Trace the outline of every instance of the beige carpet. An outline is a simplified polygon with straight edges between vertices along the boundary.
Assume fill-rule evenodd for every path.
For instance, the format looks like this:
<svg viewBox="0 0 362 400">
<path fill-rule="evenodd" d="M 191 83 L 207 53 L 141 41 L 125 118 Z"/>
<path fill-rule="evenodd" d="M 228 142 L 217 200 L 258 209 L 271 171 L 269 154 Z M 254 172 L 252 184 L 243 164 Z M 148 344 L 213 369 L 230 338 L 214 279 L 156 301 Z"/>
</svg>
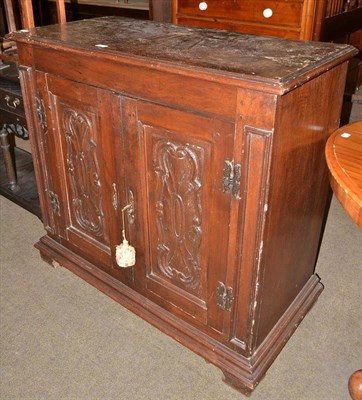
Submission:
<svg viewBox="0 0 362 400">
<path fill-rule="evenodd" d="M 1 196 L 1 308 L 0 321 L 1 325 L 0 400 L 36 399 L 43 400 L 93 400 L 97 399 L 198 400 L 218 399 L 222 400 L 243 399 L 242 395 L 222 382 L 219 370 L 129 312 L 64 268 L 54 269 L 42 261 L 33 244 L 43 233 L 42 224 L 38 219 Z M 362 259 L 362 232 L 345 214 L 338 202 L 333 201 L 316 270 L 326 287 L 320 298 L 286 346 L 252 396 L 252 400 L 348 400 L 347 381 L 351 373 L 362 366 L 362 313 L 361 309 Z"/>
</svg>

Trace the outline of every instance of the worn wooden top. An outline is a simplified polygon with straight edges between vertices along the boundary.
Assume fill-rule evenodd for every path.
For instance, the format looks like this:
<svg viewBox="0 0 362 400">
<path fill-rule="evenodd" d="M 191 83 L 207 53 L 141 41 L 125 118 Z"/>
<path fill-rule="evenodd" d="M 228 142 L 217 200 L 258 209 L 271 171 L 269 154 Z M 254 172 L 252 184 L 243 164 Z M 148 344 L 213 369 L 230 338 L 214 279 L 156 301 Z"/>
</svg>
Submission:
<svg viewBox="0 0 362 400">
<path fill-rule="evenodd" d="M 336 196 L 352 219 L 362 228 L 362 121 L 359 121 L 343 127 L 334 132 L 328 140 L 326 147 L 326 158 L 330 173 L 330 179 L 331 185 Z"/>
<path fill-rule="evenodd" d="M 21 31 L 10 34 L 11 39 L 18 41 L 30 41 L 43 46 L 63 46 L 80 49 L 87 51 L 121 55 L 133 58 L 148 58 L 150 62 L 175 64 L 180 68 L 205 69 L 209 72 L 239 78 L 241 74 L 243 79 L 267 81 L 276 86 L 293 87 L 293 82 L 301 79 L 308 80 L 316 69 L 326 69 L 347 59 L 358 51 L 349 45 L 314 42 L 305 42 L 280 38 L 241 34 L 234 32 L 181 26 L 172 24 L 136 20 L 117 17 L 103 17 L 94 19 L 71 22 L 64 25 L 54 25 L 32 29 L 27 32 Z"/>
</svg>

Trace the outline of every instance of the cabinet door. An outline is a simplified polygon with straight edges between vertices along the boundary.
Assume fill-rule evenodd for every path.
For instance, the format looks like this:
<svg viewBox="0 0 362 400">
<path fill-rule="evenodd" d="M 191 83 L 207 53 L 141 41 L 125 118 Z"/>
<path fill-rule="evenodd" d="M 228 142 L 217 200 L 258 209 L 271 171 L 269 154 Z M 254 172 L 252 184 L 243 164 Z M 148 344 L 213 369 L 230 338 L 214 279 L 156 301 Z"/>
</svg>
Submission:
<svg viewBox="0 0 362 400">
<path fill-rule="evenodd" d="M 59 227 L 57 234 L 65 245 L 79 253 L 104 269 L 109 268 L 110 263 L 112 236 L 112 228 L 109 221 L 112 221 L 112 175 L 114 171 L 112 140 L 111 103 L 112 93 L 49 75 L 37 73 L 37 82 L 40 101 L 44 103 L 44 107 L 49 110 L 47 135 L 52 138 L 48 140 L 52 145 L 52 151 L 45 155 L 45 167 L 50 179 L 56 189 L 57 206 L 56 211 L 58 215 Z"/>
<path fill-rule="evenodd" d="M 121 98 L 121 104 L 123 125 L 122 134 L 124 141 L 127 191 L 133 193 L 135 208 L 135 219 L 127 227 L 131 242 L 137 249 L 137 262 L 133 270 L 135 287 L 156 303 L 188 320 L 201 325 L 206 324 L 220 333 L 223 329 L 224 311 L 217 306 L 217 288 L 220 282 L 225 283 L 227 272 L 228 238 L 231 196 L 223 192 L 223 172 L 225 160 L 233 157 L 234 125 L 228 122 L 135 100 Z"/>
</svg>

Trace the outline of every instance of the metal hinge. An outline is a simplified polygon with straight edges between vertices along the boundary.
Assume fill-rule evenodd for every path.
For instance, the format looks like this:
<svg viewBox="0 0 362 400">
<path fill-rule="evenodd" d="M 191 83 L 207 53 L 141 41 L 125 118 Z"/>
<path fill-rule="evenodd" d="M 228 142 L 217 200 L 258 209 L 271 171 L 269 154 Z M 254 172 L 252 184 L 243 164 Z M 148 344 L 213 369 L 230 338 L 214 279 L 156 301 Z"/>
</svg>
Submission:
<svg viewBox="0 0 362 400">
<path fill-rule="evenodd" d="M 224 164 L 223 175 L 223 193 L 230 193 L 236 198 L 240 199 L 240 190 L 241 168 L 241 164 L 234 164 L 234 162 L 229 160 L 225 160 Z"/>
<path fill-rule="evenodd" d="M 233 288 L 231 287 L 226 287 L 224 283 L 220 282 L 218 283 L 217 292 L 217 306 L 221 309 L 227 311 L 231 311 L 232 303 L 234 298 L 233 295 Z"/>
</svg>

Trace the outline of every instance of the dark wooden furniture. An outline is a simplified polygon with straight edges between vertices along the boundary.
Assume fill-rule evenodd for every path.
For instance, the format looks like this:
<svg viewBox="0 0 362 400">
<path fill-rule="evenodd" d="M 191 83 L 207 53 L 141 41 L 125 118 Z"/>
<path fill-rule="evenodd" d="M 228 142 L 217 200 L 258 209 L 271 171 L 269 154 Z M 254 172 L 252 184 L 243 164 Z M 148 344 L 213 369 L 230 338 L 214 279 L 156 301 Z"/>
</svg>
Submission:
<svg viewBox="0 0 362 400">
<path fill-rule="evenodd" d="M 95 0 L 82 0 L 78 1 L 66 1 L 65 4 L 66 12 L 68 21 L 111 15 L 116 16 L 130 17 L 140 19 L 149 19 L 157 21 L 164 21 L 171 22 L 171 0 L 122 0 L 118 1 L 114 0 L 103 0 L 99 1 Z M 51 23 L 56 21 L 56 13 L 55 0 L 43 1 L 42 14 L 44 19 L 50 19 Z"/>
<path fill-rule="evenodd" d="M 5 39 L 3 35 L 7 32 L 11 32 L 21 28 L 26 29 L 34 28 L 35 22 L 31 0 L 20 0 L 15 8 L 15 3 L 10 0 L 5 0 L 1 9 L 0 63 L 0 134 L 1 152 L 4 162 L 0 167 L 0 193 L 41 218 L 40 208 L 31 156 L 28 152 L 14 146 L 14 136 L 23 139 L 28 139 L 28 133 L 26 125 L 24 108 L 19 79 L 19 74 L 16 62 L 18 57 L 13 42 Z M 56 0 L 57 14 L 57 19 L 60 24 L 65 23 L 65 15 L 64 0 Z"/>
<path fill-rule="evenodd" d="M 330 41 L 339 39 L 362 28 L 362 1 L 338 0 L 230 0 L 223 1 L 214 0 L 173 0 L 173 23 L 231 30 L 246 33 L 279 36 L 296 39 Z"/>
<path fill-rule="evenodd" d="M 33 166 L 32 157 L 30 153 L 18 147 L 14 147 L 14 160 L 16 160 L 16 169 L 18 190 L 10 190 L 7 179 L 4 163 L 0 163 L 0 194 L 32 213 L 41 219 L 41 213 Z M 2 149 L 0 149 L 0 157 L 2 157 Z"/>
<path fill-rule="evenodd" d="M 326 147 L 326 157 L 327 163 L 330 173 L 330 182 L 334 193 L 348 214 L 357 225 L 362 228 L 362 120 L 342 127 L 332 134 L 328 140 Z"/>
<path fill-rule="evenodd" d="M 151 19 L 155 21 L 167 22 L 171 22 L 172 18 L 172 7 L 171 0 L 153 0 L 151 6 Z"/>
<path fill-rule="evenodd" d="M 24 139 L 28 139 L 23 101 L 18 76 L 18 70 L 16 64 L 7 64 L 7 68 L 0 69 L 0 145 L 1 150 L 0 165 L 0 193 L 29 211 L 40 217 L 40 209 L 31 154 L 24 150 L 14 146 L 14 136 Z"/>
<path fill-rule="evenodd" d="M 16 177 L 15 167 L 8 137 L 10 135 L 15 135 L 23 139 L 28 139 L 28 132 L 26 128 L 26 123 L 23 102 L 20 85 L 17 74 L 17 67 L 13 64 L 6 64 L 7 68 L 1 69 L 0 72 L 0 137 L 8 183 L 10 190 L 17 190 L 18 188 Z"/>
<path fill-rule="evenodd" d="M 137 7 L 123 3 L 120 4 L 115 2 L 105 3 L 107 2 L 81 1 L 83 2 L 75 1 L 66 1 L 65 4 L 66 15 L 67 21 L 71 21 L 83 19 L 87 19 L 104 16 L 110 16 L 108 15 L 126 17 L 138 19 L 149 19 L 152 12 L 147 5 L 141 4 Z M 53 24 L 57 22 L 56 6 L 55 1 L 51 0 L 43 1 L 41 11 L 43 20 L 49 22 L 46 24 Z"/>
<path fill-rule="evenodd" d="M 11 37 L 18 45 L 21 79 L 31 137 L 44 224 L 47 233 L 36 245 L 43 257 L 66 267 L 163 331 L 222 369 L 226 382 L 244 392 L 252 391 L 323 289 L 314 269 L 329 197 L 328 172 L 323 156 L 326 139 L 338 126 L 348 59 L 357 51 L 349 46 L 286 40 L 112 17 L 107 17 L 36 29 L 28 33 L 14 33 Z M 121 269 L 116 262 L 116 247 L 122 240 L 122 210 L 125 210 L 126 236 L 136 250 L 136 266 Z"/>
</svg>

